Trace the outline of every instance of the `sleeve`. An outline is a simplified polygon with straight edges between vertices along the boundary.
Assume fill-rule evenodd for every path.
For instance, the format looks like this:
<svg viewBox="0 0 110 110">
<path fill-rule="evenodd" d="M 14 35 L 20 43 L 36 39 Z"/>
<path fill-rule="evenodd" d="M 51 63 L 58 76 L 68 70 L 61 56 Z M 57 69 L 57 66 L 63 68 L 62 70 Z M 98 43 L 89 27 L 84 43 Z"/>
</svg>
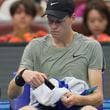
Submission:
<svg viewBox="0 0 110 110">
<path fill-rule="evenodd" d="M 21 60 L 19 68 L 27 68 L 31 70 L 33 70 L 33 68 L 34 64 L 33 66 L 34 62 L 33 63 L 34 59 L 33 61 L 32 48 L 33 50 L 32 42 L 30 42 L 26 47 L 24 50 Z"/>
<path fill-rule="evenodd" d="M 93 42 L 91 46 L 91 54 L 89 60 L 88 69 L 100 69 L 98 70 L 102 69 L 101 70 L 105 67 L 104 62 L 105 64 L 104 58 L 103 51 L 101 46 L 100 43 L 96 42 Z"/>
</svg>

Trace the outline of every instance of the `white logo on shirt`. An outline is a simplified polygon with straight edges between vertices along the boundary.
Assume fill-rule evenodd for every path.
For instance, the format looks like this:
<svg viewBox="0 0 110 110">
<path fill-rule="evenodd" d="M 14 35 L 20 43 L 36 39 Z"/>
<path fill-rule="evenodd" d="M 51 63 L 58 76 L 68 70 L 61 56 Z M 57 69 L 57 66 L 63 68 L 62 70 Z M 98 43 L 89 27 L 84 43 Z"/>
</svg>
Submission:
<svg viewBox="0 0 110 110">
<path fill-rule="evenodd" d="M 58 2 L 54 2 L 50 4 L 52 6 L 56 4 L 58 4 Z"/>
</svg>

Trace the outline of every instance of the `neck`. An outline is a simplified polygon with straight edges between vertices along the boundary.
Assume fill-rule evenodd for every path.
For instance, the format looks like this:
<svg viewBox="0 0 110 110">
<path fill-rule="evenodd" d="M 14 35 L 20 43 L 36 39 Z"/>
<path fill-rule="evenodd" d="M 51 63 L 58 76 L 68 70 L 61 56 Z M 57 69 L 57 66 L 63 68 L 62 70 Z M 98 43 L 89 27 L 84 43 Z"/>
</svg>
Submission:
<svg viewBox="0 0 110 110">
<path fill-rule="evenodd" d="M 14 30 L 12 34 L 16 37 L 23 38 L 25 33 L 30 32 L 30 28 L 18 29 L 20 28 L 14 27 Z"/>
<path fill-rule="evenodd" d="M 52 37 L 52 42 L 53 46 L 57 47 L 58 48 L 63 48 L 69 46 L 72 42 L 74 37 L 74 33 L 76 33 L 72 31 L 66 36 L 62 38 L 64 39 L 56 39 Z"/>
</svg>

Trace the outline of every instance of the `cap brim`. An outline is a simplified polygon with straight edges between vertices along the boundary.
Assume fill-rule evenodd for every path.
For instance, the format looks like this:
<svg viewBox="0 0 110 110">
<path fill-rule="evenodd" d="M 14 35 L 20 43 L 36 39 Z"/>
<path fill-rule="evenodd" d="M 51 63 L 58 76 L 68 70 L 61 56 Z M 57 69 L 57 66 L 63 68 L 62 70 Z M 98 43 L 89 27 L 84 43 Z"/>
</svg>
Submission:
<svg viewBox="0 0 110 110">
<path fill-rule="evenodd" d="M 45 12 L 46 15 L 50 15 L 60 19 L 62 19 L 68 14 L 65 12 L 53 10 L 46 10 L 46 14 Z"/>
</svg>

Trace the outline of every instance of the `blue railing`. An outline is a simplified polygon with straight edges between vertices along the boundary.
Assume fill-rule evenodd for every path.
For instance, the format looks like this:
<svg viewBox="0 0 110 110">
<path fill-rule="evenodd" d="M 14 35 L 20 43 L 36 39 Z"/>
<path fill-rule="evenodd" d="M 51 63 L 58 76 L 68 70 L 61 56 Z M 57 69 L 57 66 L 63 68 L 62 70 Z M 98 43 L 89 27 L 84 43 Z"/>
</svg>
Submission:
<svg viewBox="0 0 110 110">
<path fill-rule="evenodd" d="M 0 101 L 0 110 L 10 110 L 10 105 L 9 101 Z M 104 100 L 103 106 L 103 110 L 110 110 L 110 100 Z"/>
<path fill-rule="evenodd" d="M 9 101 L 0 101 L 0 110 L 10 110 L 10 106 Z"/>
</svg>

